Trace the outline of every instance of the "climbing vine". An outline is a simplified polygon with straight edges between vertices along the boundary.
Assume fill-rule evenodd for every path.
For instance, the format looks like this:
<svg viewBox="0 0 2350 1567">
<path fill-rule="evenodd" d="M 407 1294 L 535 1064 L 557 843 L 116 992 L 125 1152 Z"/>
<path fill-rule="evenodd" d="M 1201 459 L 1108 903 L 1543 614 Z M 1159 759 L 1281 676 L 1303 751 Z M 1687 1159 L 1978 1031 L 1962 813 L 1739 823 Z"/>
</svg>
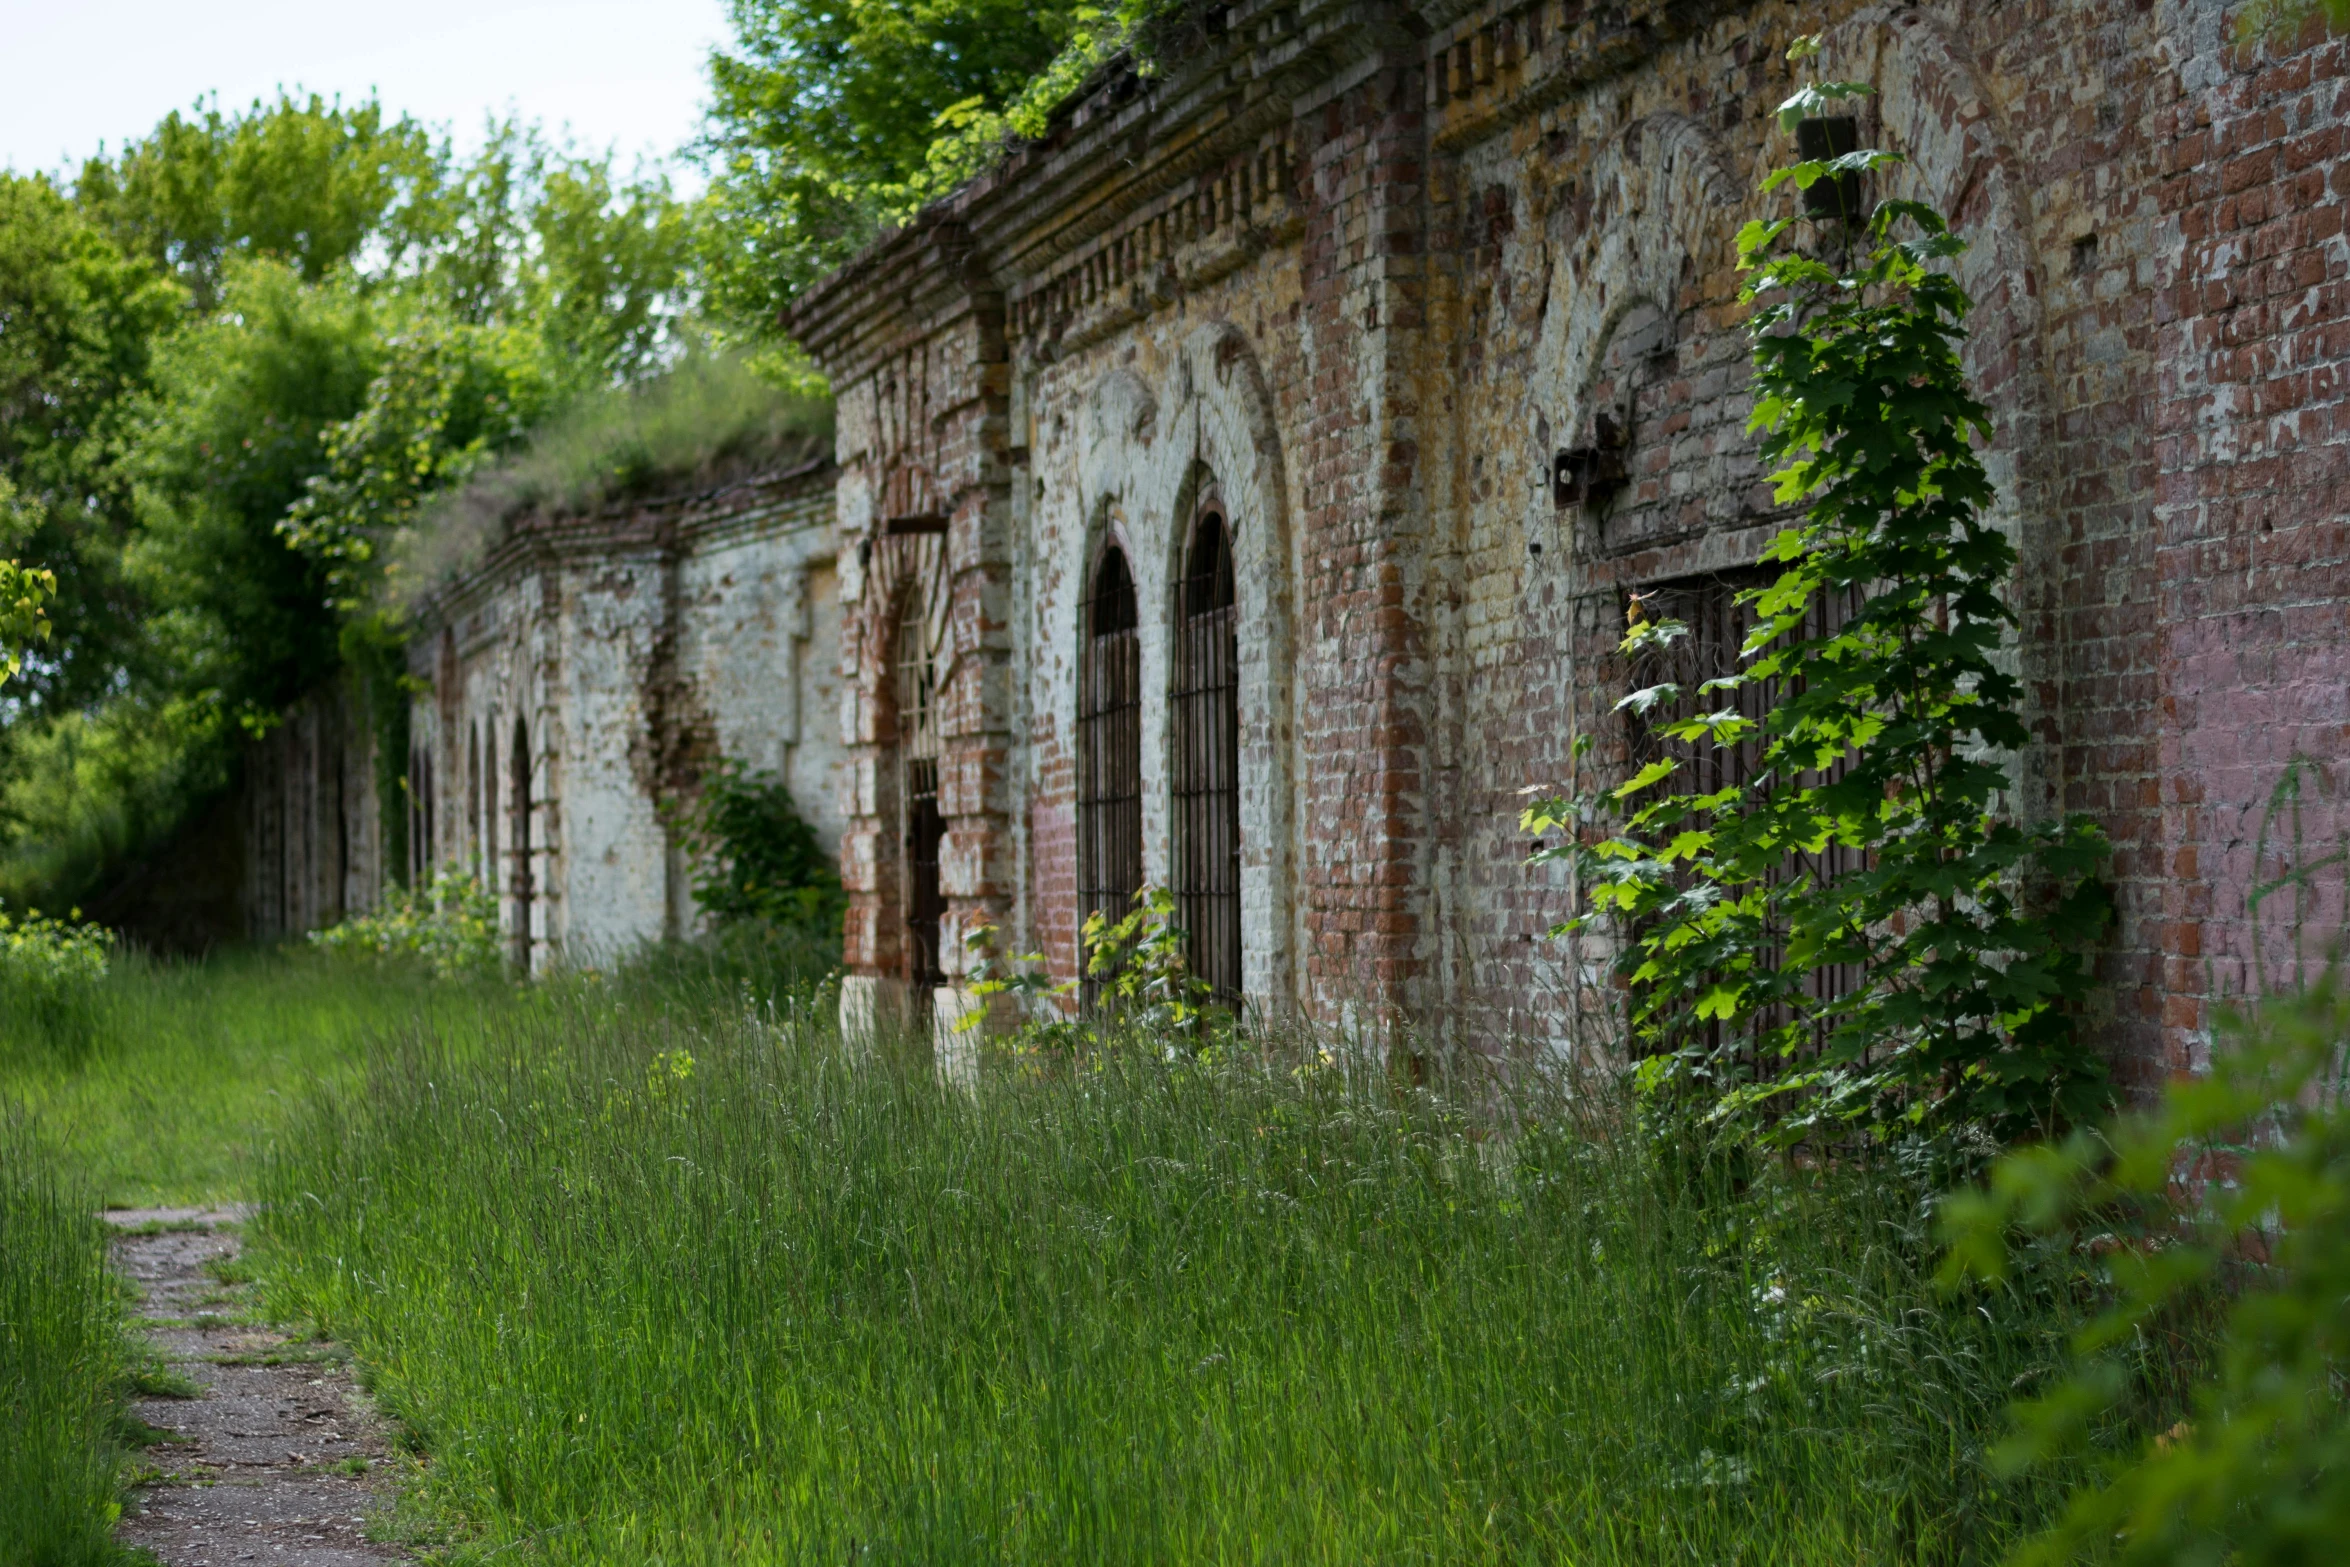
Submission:
<svg viewBox="0 0 2350 1567">
<path fill-rule="evenodd" d="M 1931 205 L 1887 198 L 1862 219 L 1752 221 L 1737 236 L 1753 349 L 1756 430 L 1781 502 L 1804 502 L 1804 518 L 1764 552 L 1776 579 L 1737 594 L 1753 623 L 1735 667 L 1687 692 L 1665 683 L 1630 692 L 1617 708 L 1654 722 L 1666 751 L 1605 795 L 1541 800 L 1524 814 L 1528 831 L 1566 836 L 1535 859 L 1575 859 L 1588 903 L 1560 934 L 1606 920 L 1618 934 L 1641 1086 L 1649 1104 L 1682 1107 L 1714 1127 L 1775 1142 L 1981 1127 L 2001 1136 L 2076 1120 L 2106 1105 L 2105 1071 L 2076 1036 L 2075 1015 L 2092 982 L 2084 949 L 2107 921 L 2107 898 L 2094 877 L 2106 840 L 2087 818 L 2026 824 L 2008 810 L 2006 754 L 2027 744 L 2018 682 L 1996 656 L 2015 619 L 2002 594 L 2017 556 L 1984 514 L 1994 490 L 1974 447 L 1991 427 L 1959 360 L 1970 299 L 1942 266 L 1965 247 Z M 1774 171 L 1764 190 L 1864 177 L 1899 160 L 1864 149 Z M 1804 88 L 1780 109 L 1785 130 L 1868 88 L 1833 81 Z M 1633 602 L 1626 654 L 1666 649 L 1689 631 Z M 1753 761 L 1726 788 L 1690 790 L 1688 760 L 1740 751 Z"/>
</svg>

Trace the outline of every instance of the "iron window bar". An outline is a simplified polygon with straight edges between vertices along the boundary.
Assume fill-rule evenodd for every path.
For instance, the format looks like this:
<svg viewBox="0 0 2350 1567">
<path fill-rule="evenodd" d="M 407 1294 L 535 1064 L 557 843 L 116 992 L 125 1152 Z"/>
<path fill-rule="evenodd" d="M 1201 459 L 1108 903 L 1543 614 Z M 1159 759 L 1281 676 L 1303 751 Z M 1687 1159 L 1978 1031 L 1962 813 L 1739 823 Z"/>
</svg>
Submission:
<svg viewBox="0 0 2350 1567">
<path fill-rule="evenodd" d="M 1242 955 L 1238 738 L 1238 664 L 1235 578 L 1227 524 L 1220 505 L 1211 497 L 1197 513 L 1179 594 L 1176 654 L 1170 703 L 1173 732 L 1174 899 L 1192 970 L 1220 1003 L 1238 1005 L 1242 992 Z"/>
<path fill-rule="evenodd" d="M 1092 577 L 1084 606 L 1078 726 L 1079 919 L 1098 911 L 1113 923 L 1128 914 L 1143 883 L 1141 747 L 1141 682 L 1138 603 L 1133 579 L 1123 552 L 1114 544 L 1106 547 Z M 1082 1000 L 1089 1010 L 1096 1000 L 1096 982 L 1085 972 L 1081 950 Z"/>
<path fill-rule="evenodd" d="M 943 983 L 944 975 L 939 953 L 943 908 L 939 854 L 945 833 L 939 787 L 940 747 L 935 664 L 931 654 L 925 594 L 909 590 L 900 623 L 897 697 L 903 809 L 902 838 L 905 868 L 906 978 L 910 984 L 923 988 Z"/>
</svg>

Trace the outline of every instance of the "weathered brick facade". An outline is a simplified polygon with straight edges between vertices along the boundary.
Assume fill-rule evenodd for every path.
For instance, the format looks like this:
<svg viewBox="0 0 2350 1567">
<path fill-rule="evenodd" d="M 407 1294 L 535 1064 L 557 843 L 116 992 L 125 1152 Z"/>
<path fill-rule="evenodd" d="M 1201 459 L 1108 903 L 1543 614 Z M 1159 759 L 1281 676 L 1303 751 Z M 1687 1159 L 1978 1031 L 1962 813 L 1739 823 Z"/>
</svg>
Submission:
<svg viewBox="0 0 2350 1567">
<path fill-rule="evenodd" d="M 1267 0 L 1222 8 L 1154 80 L 1106 73 L 1050 134 L 803 296 L 788 320 L 837 387 L 850 1009 L 900 1005 L 908 963 L 898 679 L 919 621 L 938 688 L 941 962 L 951 979 L 971 923 L 996 922 L 1070 971 L 1079 917 L 1074 739 L 1080 598 L 1105 540 L 1125 552 L 1141 607 L 1145 872 L 1168 876 L 1170 629 L 1190 518 L 1206 494 L 1229 512 L 1240 630 L 1237 706 L 1245 988 L 1258 1003 L 1326 1019 L 1552 1035 L 1572 965 L 1543 933 L 1569 906 L 1559 874 L 1525 867 L 1518 791 L 1568 781 L 1578 733 L 1619 766 L 1617 637 L 1629 591 L 1749 563 L 1781 522 L 1755 457 L 1732 238 L 1783 146 L 1771 114 L 1795 82 L 1783 54 L 1795 31 L 1826 29 L 1825 74 L 1871 82 L 1860 134 L 1910 160 L 1878 185 L 1941 204 L 1973 241 L 1957 270 L 1979 304 L 1968 361 L 1999 426 L 1988 454 L 2023 565 L 2015 590 L 2035 734 L 2018 808 L 2092 811 L 2114 836 L 2121 921 L 2106 959 L 2114 1051 L 2146 1073 L 2192 1060 L 2216 997 L 2250 985 L 2262 808 L 2295 756 L 2315 762 L 2302 832 L 2328 846 L 2344 826 L 2329 795 L 2350 719 L 2343 483 L 2345 199 L 2343 44 L 2245 50 L 2218 0 L 1946 0 L 1912 5 L 1550 0 L 1507 6 Z M 1602 413 L 1625 433 L 1626 484 L 1597 505 L 1557 505 L 1547 478 L 1556 451 L 1591 444 Z"/>
</svg>

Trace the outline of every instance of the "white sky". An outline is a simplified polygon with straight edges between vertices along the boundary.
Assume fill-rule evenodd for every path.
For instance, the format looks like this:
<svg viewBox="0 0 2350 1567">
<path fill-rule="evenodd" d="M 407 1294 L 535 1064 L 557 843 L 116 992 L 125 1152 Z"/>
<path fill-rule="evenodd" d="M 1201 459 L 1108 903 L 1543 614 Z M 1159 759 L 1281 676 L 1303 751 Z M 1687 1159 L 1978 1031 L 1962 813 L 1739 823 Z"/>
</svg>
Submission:
<svg viewBox="0 0 2350 1567">
<path fill-rule="evenodd" d="M 146 0 L 0 0 L 0 163 L 21 173 L 69 168 L 104 143 L 115 147 L 144 133 L 168 112 L 216 91 L 224 110 L 274 95 L 280 84 L 353 100 L 374 90 L 394 117 L 404 112 L 452 131 L 463 146 L 476 143 L 486 116 L 514 111 L 558 134 L 566 125 L 583 148 L 668 156 L 699 128 L 706 54 L 727 36 L 723 0 L 575 0 L 536 4 L 513 0 Z"/>
</svg>

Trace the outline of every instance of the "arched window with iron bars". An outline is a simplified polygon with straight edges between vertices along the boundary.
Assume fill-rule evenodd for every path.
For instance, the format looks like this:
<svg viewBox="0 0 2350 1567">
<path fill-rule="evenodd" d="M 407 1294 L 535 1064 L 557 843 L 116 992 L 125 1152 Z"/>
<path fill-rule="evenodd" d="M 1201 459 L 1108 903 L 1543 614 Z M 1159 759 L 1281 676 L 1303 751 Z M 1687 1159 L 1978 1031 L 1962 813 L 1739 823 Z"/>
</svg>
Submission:
<svg viewBox="0 0 2350 1567">
<path fill-rule="evenodd" d="M 1238 1003 L 1242 985 L 1241 855 L 1236 588 L 1228 525 L 1222 501 L 1211 490 L 1195 511 L 1178 598 L 1170 707 L 1172 723 L 1173 893 L 1193 972 L 1221 1002 Z"/>
<path fill-rule="evenodd" d="M 908 591 L 898 627 L 897 670 L 898 741 L 902 774 L 902 836 L 906 931 L 906 979 L 914 986 L 936 986 L 945 980 L 939 952 L 943 907 L 939 856 L 945 832 L 939 792 L 941 748 L 937 706 L 938 692 L 925 595 L 916 588 Z"/>
<path fill-rule="evenodd" d="M 1122 549 L 1107 543 L 1091 578 L 1083 612 L 1078 725 L 1079 918 L 1096 911 L 1113 921 L 1126 915 L 1142 885 L 1141 681 L 1138 607 L 1133 577 Z M 1091 1004 L 1093 985 L 1087 981 L 1085 999 Z"/>
</svg>

